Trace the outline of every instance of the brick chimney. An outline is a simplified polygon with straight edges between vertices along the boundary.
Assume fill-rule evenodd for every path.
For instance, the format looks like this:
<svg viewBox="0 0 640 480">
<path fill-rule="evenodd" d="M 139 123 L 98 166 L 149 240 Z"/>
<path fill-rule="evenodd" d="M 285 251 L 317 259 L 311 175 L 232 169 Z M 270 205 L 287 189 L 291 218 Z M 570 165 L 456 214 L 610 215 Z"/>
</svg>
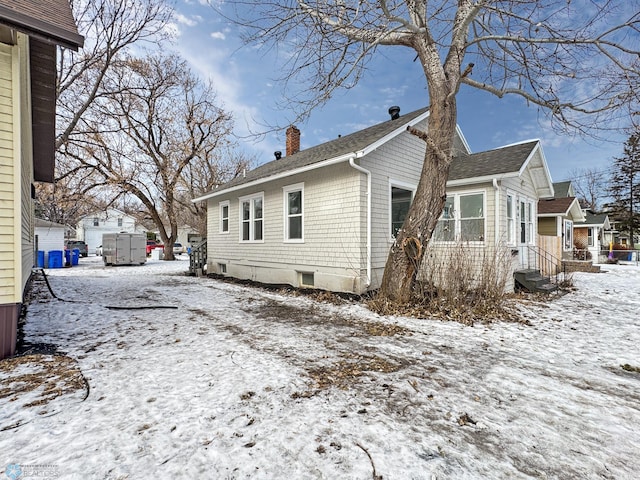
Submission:
<svg viewBox="0 0 640 480">
<path fill-rule="evenodd" d="M 288 156 L 292 155 L 296 153 L 300 150 L 300 131 L 296 126 L 291 125 L 286 131 L 286 155 Z"/>
</svg>

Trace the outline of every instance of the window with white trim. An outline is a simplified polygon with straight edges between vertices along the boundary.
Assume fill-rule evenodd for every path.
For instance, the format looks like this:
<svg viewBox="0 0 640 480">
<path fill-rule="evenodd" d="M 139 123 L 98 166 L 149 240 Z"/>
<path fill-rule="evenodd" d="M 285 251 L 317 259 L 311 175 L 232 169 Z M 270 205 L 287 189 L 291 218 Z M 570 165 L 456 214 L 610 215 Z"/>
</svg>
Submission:
<svg viewBox="0 0 640 480">
<path fill-rule="evenodd" d="M 531 200 L 528 204 L 527 218 L 528 230 L 528 243 L 533 244 L 534 242 L 534 236 L 535 228 L 534 224 L 535 212 L 535 204 Z"/>
<path fill-rule="evenodd" d="M 443 211 L 435 229 L 433 236 L 434 240 L 438 241 L 449 242 L 455 241 L 456 237 L 456 230 L 454 212 L 454 196 L 447 196 Z"/>
<path fill-rule="evenodd" d="M 593 247 L 594 245 L 594 228 L 592 227 L 588 227 L 587 230 L 587 242 L 588 246 Z"/>
<path fill-rule="evenodd" d="M 564 251 L 571 251 L 573 248 L 573 222 L 570 220 L 564 220 L 564 240 L 563 247 Z"/>
<path fill-rule="evenodd" d="M 287 242 L 303 242 L 304 220 L 304 184 L 297 184 L 289 186 L 283 188 L 284 204 L 284 237 Z"/>
<path fill-rule="evenodd" d="M 534 244 L 534 239 L 535 227 L 534 220 L 536 217 L 535 203 L 525 198 L 519 198 L 518 203 L 518 208 L 519 238 L 519 244 Z"/>
<path fill-rule="evenodd" d="M 411 204 L 413 195 L 413 191 L 408 189 L 391 185 L 391 232 L 392 238 L 396 236 L 399 229 L 401 228 L 403 224 Z"/>
<path fill-rule="evenodd" d="M 117 225 L 118 227 L 122 227 L 123 225 L 123 218 L 121 217 L 117 219 Z"/>
<path fill-rule="evenodd" d="M 516 227 L 515 218 L 515 200 L 513 195 L 507 194 L 506 200 L 507 232 L 507 245 L 515 245 L 515 225 Z"/>
<path fill-rule="evenodd" d="M 483 193 L 475 193 L 477 194 L 461 195 L 459 197 L 460 225 L 460 239 L 463 241 L 484 241 L 485 235 L 484 195 Z"/>
<path fill-rule="evenodd" d="M 455 194 L 447 196 L 444 208 L 433 235 L 434 240 L 442 242 L 460 241 L 471 242 L 483 242 L 485 238 L 485 228 L 486 220 L 485 215 L 484 192 L 473 193 Z"/>
<path fill-rule="evenodd" d="M 261 193 L 248 197 L 244 197 L 240 198 L 240 241 L 245 242 L 263 242 L 263 211 L 264 195 Z"/>
<path fill-rule="evenodd" d="M 219 230 L 220 233 L 229 233 L 229 219 L 230 201 L 219 202 L 219 217 L 220 221 Z"/>
</svg>

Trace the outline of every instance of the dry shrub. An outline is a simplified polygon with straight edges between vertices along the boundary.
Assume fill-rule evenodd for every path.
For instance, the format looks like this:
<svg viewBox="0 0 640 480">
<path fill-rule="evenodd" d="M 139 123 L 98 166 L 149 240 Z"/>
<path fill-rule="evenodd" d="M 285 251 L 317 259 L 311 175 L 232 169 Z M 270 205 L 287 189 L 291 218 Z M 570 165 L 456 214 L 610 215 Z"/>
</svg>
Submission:
<svg viewBox="0 0 640 480">
<path fill-rule="evenodd" d="M 520 321 L 515 309 L 511 307 L 506 287 L 511 275 L 511 249 L 504 247 L 478 247 L 465 243 L 459 243 L 452 245 L 429 245 L 424 254 L 422 264 L 417 277 L 417 286 L 412 295 L 411 305 L 395 305 L 377 296 L 369 304 L 370 308 L 381 314 L 399 314 L 420 317 L 438 317 L 458 321 L 465 324 L 472 324 L 478 321 L 485 322 L 500 319 Z"/>
</svg>

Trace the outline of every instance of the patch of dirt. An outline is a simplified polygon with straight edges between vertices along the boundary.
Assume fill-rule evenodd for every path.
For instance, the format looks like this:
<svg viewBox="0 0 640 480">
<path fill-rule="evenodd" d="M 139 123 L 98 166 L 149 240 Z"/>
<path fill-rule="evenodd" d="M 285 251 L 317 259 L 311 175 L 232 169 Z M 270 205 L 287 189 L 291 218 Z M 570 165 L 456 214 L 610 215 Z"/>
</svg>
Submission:
<svg viewBox="0 0 640 480">
<path fill-rule="evenodd" d="M 620 367 L 624 370 L 628 372 L 636 373 L 640 373 L 640 367 L 633 366 L 628 364 L 624 364 Z"/>
<path fill-rule="evenodd" d="M 347 317 L 323 312 L 320 308 L 313 306 L 306 308 L 291 305 L 275 300 L 269 299 L 264 301 L 256 302 L 252 305 L 243 309 L 246 312 L 266 320 L 295 324 L 315 325 L 327 327 L 350 328 L 355 330 L 354 335 L 385 336 L 406 335 L 412 333 L 409 329 L 394 324 L 372 321 L 365 321 L 352 317 Z"/>
<path fill-rule="evenodd" d="M 384 373 L 396 372 L 402 368 L 402 364 L 393 362 L 380 357 L 374 356 L 348 355 L 347 358 L 329 366 L 309 369 L 308 374 L 313 379 L 315 388 L 320 389 L 326 389 L 334 386 L 343 389 L 347 389 L 353 384 L 359 381 L 360 377 L 366 374 L 375 372 Z"/>
<path fill-rule="evenodd" d="M 88 389 L 88 385 L 76 361 L 68 356 L 56 355 L 32 354 L 0 360 L 0 402 L 13 402 L 20 399 L 24 394 L 33 393 L 28 402 L 22 407 L 35 407 L 45 405 L 54 399 L 63 395 L 74 393 L 80 390 Z"/>
</svg>

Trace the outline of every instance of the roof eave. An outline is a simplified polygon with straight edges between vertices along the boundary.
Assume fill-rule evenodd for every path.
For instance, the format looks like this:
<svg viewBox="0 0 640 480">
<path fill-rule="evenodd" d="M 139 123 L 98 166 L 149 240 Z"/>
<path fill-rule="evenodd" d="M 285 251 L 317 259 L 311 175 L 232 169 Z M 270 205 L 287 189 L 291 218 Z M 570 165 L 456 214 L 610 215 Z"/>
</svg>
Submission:
<svg viewBox="0 0 640 480">
<path fill-rule="evenodd" d="M 518 174 L 521 175 L 525 172 L 535 155 L 535 154 L 539 152 L 542 161 L 542 165 L 537 168 L 543 169 L 543 176 L 546 183 L 546 187 L 538 186 L 536 184 L 536 191 L 539 198 L 553 198 L 555 193 L 554 191 L 552 179 L 544 153 L 542 149 L 540 139 L 535 139 L 536 144 L 525 161 L 523 163 Z"/>
<path fill-rule="evenodd" d="M 352 158 L 356 158 L 360 156 L 361 152 L 350 152 L 350 153 L 301 167 L 291 170 L 286 170 L 277 174 L 264 177 L 251 181 L 215 191 L 191 200 L 192 204 L 211 199 L 218 196 L 247 188 L 254 187 L 269 182 L 324 167 L 347 161 Z"/>
<path fill-rule="evenodd" d="M 478 177 L 471 177 L 459 179 L 451 180 L 447 181 L 447 187 L 464 186 L 464 185 L 486 183 L 490 183 L 494 180 L 500 181 L 509 178 L 514 178 L 519 176 L 519 172 L 509 172 L 505 173 L 496 175 L 486 175 Z"/>
<path fill-rule="evenodd" d="M 66 48 L 76 51 L 84 45 L 84 37 L 75 32 L 65 29 L 53 24 L 36 19 L 15 10 L 0 5 L 0 23 L 22 32 L 28 35 L 37 37 L 46 41 L 51 42 Z"/>
</svg>

